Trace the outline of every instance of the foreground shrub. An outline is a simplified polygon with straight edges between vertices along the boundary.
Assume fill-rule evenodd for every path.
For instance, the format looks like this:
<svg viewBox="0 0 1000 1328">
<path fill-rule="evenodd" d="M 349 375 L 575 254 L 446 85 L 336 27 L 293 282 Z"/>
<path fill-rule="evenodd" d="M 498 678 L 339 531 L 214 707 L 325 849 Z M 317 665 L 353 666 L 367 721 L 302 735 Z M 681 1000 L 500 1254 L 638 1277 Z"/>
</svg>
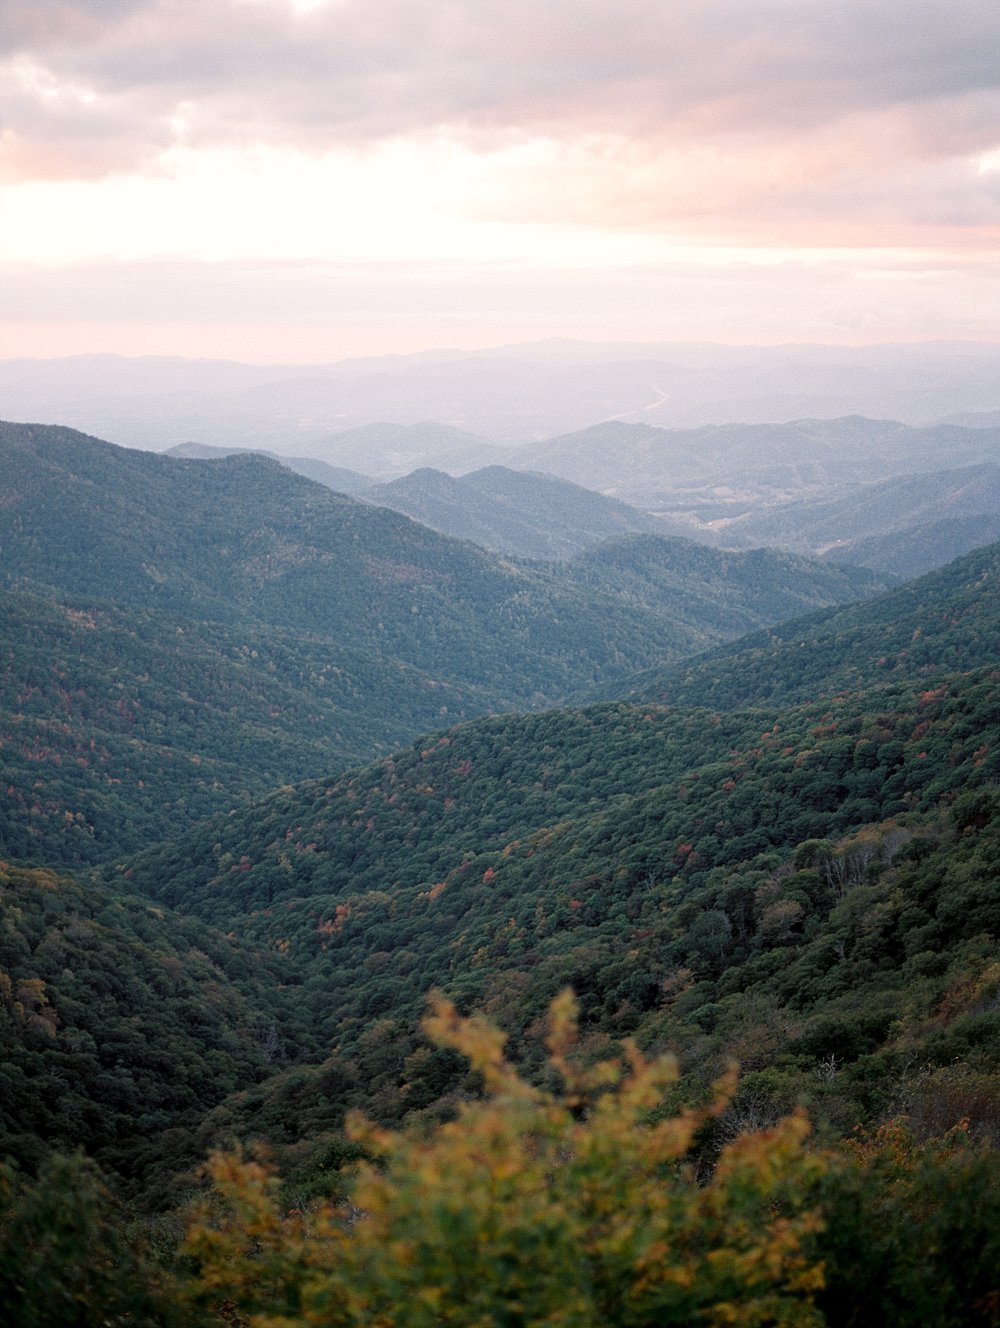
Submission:
<svg viewBox="0 0 1000 1328">
<path fill-rule="evenodd" d="M 426 1026 L 436 1042 L 462 1051 L 485 1080 L 485 1100 L 461 1107 L 458 1118 L 427 1135 L 383 1132 L 355 1119 L 351 1132 L 378 1160 L 361 1167 L 348 1206 L 281 1215 L 276 1202 L 277 1183 L 260 1164 L 217 1155 L 210 1166 L 218 1194 L 201 1208 L 189 1231 L 187 1250 L 198 1261 L 197 1296 L 236 1321 L 264 1328 L 310 1325 L 421 1328 L 546 1324 L 554 1328 L 608 1328 L 612 1325 L 818 1325 L 824 1322 L 812 1302 L 824 1279 L 813 1241 L 821 1223 L 808 1198 L 824 1165 L 802 1149 L 807 1123 L 798 1115 L 759 1135 L 743 1137 L 725 1149 L 709 1182 L 699 1186 L 685 1160 L 707 1112 L 664 1113 L 661 1102 L 677 1074 L 671 1060 L 648 1062 L 630 1047 L 625 1065 L 609 1062 L 581 1071 L 568 1060 L 575 1029 L 573 1002 L 564 996 L 552 1008 L 551 1060 L 563 1083 L 559 1094 L 545 1093 L 522 1080 L 502 1056 L 502 1036 L 479 1019 L 463 1020 L 442 1000 Z"/>
</svg>

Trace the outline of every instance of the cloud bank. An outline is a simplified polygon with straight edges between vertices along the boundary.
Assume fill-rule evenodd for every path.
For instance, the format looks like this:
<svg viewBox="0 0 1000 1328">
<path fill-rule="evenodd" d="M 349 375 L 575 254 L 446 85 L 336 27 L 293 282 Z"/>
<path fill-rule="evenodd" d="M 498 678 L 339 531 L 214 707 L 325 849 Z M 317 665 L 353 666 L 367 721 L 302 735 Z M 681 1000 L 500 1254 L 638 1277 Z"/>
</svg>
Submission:
<svg viewBox="0 0 1000 1328">
<path fill-rule="evenodd" d="M 1000 216 L 1000 21 L 994 0 L 908 0 L 904 6 L 861 0 L 670 0 L 441 0 L 327 0 L 7 0 L 3 59 L 8 87 L 2 144 L 4 172 L 16 180 L 98 179 L 121 173 L 173 173 L 186 153 L 287 149 L 318 156 L 399 141 L 451 144 L 494 167 L 465 207 L 473 215 L 516 222 L 561 219 L 608 228 L 669 230 L 731 242 L 740 231 L 761 241 L 881 243 L 888 237 L 937 243 L 948 233 L 992 244 Z"/>
<path fill-rule="evenodd" d="M 996 336 L 1000 291 L 1000 11 L 992 0 L 454 0 L 6 0 L 0 42 L 4 256 L 9 353 L 102 349 L 229 353 L 251 358 L 318 358 L 336 351 L 482 345 L 534 336 L 751 340 L 864 340 Z"/>
</svg>

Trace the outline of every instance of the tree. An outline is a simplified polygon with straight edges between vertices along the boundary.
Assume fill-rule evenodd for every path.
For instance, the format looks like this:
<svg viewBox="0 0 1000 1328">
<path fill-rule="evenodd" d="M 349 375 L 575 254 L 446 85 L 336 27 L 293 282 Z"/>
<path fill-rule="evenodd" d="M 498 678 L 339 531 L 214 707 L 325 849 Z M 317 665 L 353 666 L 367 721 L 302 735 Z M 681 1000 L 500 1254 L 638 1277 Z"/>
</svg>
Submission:
<svg viewBox="0 0 1000 1328">
<path fill-rule="evenodd" d="M 8 1328 L 178 1328 L 194 1328 L 195 1319 L 183 1316 L 163 1271 L 155 1267 L 126 1235 L 120 1215 L 95 1166 L 81 1156 L 52 1156 L 44 1161 L 36 1180 L 27 1178 L 0 1164 L 0 1321 Z"/>
<path fill-rule="evenodd" d="M 698 1131 L 725 1103 L 731 1084 L 723 1084 L 709 1109 L 670 1114 L 663 1103 L 677 1075 L 671 1059 L 647 1061 L 628 1043 L 622 1060 L 582 1069 L 570 1056 L 576 1032 L 575 1002 L 565 993 L 550 1009 L 550 1070 L 562 1083 L 558 1093 L 528 1085 L 503 1057 L 503 1036 L 480 1018 L 461 1019 L 451 1004 L 437 998 L 425 1027 L 436 1044 L 461 1051 L 484 1080 L 484 1098 L 460 1108 L 457 1118 L 430 1131 L 384 1132 L 354 1117 L 350 1134 L 378 1159 L 360 1166 L 347 1204 L 281 1214 L 276 1180 L 261 1163 L 219 1154 L 209 1164 L 216 1193 L 196 1211 L 186 1247 L 197 1263 L 196 1300 L 223 1307 L 230 1320 L 270 1328 L 324 1324 L 325 1328 L 464 1328 L 543 1324 L 556 1328 L 587 1328 L 675 1324 L 812 1326 L 824 1322 L 812 1303 L 823 1282 L 820 1264 L 808 1251 L 820 1221 L 806 1198 L 823 1163 L 802 1148 L 808 1127 L 801 1114 L 727 1146 L 707 1184 L 698 1184 L 688 1157 Z"/>
</svg>

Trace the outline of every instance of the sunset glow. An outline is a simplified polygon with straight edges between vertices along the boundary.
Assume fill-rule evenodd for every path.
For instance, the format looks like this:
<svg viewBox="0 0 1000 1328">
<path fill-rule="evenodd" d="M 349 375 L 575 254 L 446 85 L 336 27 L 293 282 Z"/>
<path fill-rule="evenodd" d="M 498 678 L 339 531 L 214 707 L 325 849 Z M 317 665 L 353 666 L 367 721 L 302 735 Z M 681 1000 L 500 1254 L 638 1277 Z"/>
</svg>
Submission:
<svg viewBox="0 0 1000 1328">
<path fill-rule="evenodd" d="M 374 10 L 356 0 L 12 0 L 6 7 L 3 252 L 7 355 L 105 350 L 202 354 L 206 340 L 233 357 L 305 359 L 556 335 L 733 341 L 976 339 L 996 337 L 1000 246 L 1000 19 L 987 0 L 891 7 L 772 0 L 749 8 L 716 2 L 463 3 L 449 6 L 394 0 Z"/>
</svg>

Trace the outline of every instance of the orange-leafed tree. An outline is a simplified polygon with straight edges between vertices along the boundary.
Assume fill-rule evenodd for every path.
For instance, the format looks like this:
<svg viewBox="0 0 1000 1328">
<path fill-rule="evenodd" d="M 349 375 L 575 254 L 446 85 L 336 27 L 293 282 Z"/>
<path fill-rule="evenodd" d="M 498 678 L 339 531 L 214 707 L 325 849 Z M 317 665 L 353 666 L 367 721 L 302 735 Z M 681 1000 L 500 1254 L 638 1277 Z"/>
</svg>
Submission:
<svg viewBox="0 0 1000 1328">
<path fill-rule="evenodd" d="M 282 1214 L 276 1181 L 261 1164 L 219 1154 L 209 1164 L 216 1190 L 194 1216 L 187 1239 L 200 1307 L 215 1306 L 221 1320 L 261 1328 L 391 1328 L 512 1328 L 513 1324 L 569 1328 L 686 1324 L 809 1327 L 824 1322 L 813 1303 L 824 1277 L 812 1250 L 819 1221 L 808 1200 L 824 1162 L 802 1148 L 808 1124 L 796 1114 L 765 1133 L 740 1138 L 724 1150 L 708 1181 L 696 1179 L 688 1160 L 698 1130 L 725 1102 L 730 1085 L 720 1085 L 717 1101 L 703 1111 L 669 1112 L 664 1102 L 677 1074 L 671 1059 L 648 1061 L 627 1043 L 621 1060 L 582 1068 L 573 1057 L 577 1013 L 571 996 L 563 995 L 550 1010 L 549 1057 L 561 1089 L 551 1093 L 526 1082 L 503 1056 L 503 1036 L 481 1018 L 462 1019 L 448 1002 L 437 998 L 425 1027 L 434 1042 L 461 1051 L 483 1078 L 484 1096 L 461 1107 L 456 1119 L 433 1128 L 389 1133 L 354 1118 L 349 1128 L 374 1159 L 359 1168 L 344 1203 Z"/>
</svg>

